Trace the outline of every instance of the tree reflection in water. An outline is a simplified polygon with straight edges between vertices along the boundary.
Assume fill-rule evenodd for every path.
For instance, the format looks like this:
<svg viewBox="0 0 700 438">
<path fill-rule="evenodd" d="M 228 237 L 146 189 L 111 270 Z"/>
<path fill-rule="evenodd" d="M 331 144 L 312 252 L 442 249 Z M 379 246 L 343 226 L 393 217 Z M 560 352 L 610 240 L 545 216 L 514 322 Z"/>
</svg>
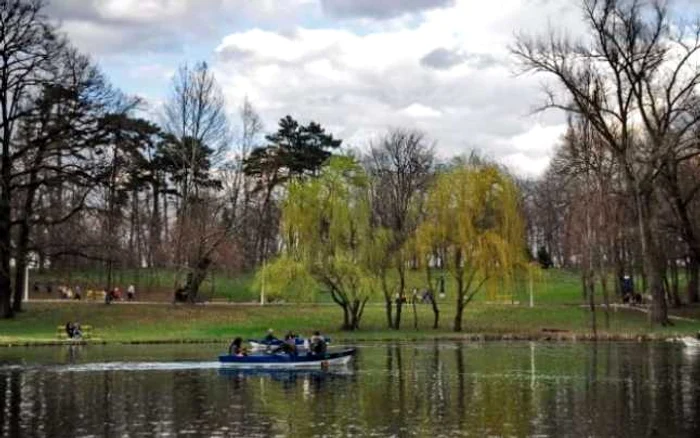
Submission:
<svg viewBox="0 0 700 438">
<path fill-rule="evenodd" d="M 139 435 L 220 436 L 368 436 L 481 436 L 485 435 L 604 436 L 700 436 L 700 354 L 691 354 L 676 345 L 632 343 L 570 344 L 506 343 L 461 344 L 433 342 L 410 344 L 373 344 L 362 346 L 355 365 L 345 371 L 249 371 L 203 366 L 181 369 L 128 370 L 128 366 L 113 370 L 37 365 L 27 366 L 15 352 L 0 352 L 0 436 L 135 436 Z M 52 353 L 50 362 L 99 361 L 99 354 L 77 351 Z M 209 353 L 203 351 L 201 359 L 209 360 Z"/>
</svg>

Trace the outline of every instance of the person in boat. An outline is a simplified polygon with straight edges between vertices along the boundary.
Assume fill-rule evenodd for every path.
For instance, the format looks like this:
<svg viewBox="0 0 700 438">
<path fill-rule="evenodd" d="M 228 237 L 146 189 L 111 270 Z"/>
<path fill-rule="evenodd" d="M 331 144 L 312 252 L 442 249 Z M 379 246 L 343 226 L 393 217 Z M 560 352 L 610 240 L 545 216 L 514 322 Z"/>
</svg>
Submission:
<svg viewBox="0 0 700 438">
<path fill-rule="evenodd" d="M 279 341 L 278 340 L 274 334 L 274 330 L 271 328 L 267 330 L 267 333 L 263 340 L 266 343 L 271 343 L 277 341 Z"/>
<path fill-rule="evenodd" d="M 296 339 L 295 335 L 290 331 L 285 336 L 283 343 L 279 347 L 274 350 L 274 352 L 281 352 L 286 353 L 292 355 L 297 355 Z"/>
<path fill-rule="evenodd" d="M 321 335 L 319 331 L 315 331 L 313 335 L 310 340 L 310 351 L 315 354 L 325 354 L 327 347 L 327 343 L 325 338 Z"/>
<path fill-rule="evenodd" d="M 244 356 L 248 355 L 246 350 L 242 345 L 243 341 L 241 337 L 236 337 L 230 345 L 229 348 L 229 354 L 235 356 Z"/>
</svg>

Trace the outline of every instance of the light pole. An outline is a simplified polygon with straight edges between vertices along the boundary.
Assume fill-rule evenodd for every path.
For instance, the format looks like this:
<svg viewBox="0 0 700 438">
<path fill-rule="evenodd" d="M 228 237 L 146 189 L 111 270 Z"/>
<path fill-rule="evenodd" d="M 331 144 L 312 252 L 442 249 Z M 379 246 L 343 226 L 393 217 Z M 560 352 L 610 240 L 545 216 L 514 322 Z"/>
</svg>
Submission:
<svg viewBox="0 0 700 438">
<path fill-rule="evenodd" d="M 26 265 L 24 269 L 25 269 L 24 282 L 23 286 L 24 290 L 24 296 L 23 301 L 27 302 L 29 298 L 29 268 L 28 264 Z"/>
</svg>

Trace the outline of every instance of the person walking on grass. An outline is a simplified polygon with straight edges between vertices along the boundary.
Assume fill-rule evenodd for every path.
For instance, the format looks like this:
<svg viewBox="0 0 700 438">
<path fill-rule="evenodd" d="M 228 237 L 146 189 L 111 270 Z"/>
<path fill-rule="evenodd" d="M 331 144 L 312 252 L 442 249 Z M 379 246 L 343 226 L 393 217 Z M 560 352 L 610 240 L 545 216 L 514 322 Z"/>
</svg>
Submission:
<svg viewBox="0 0 700 438">
<path fill-rule="evenodd" d="M 135 290 L 135 286 L 132 284 L 130 284 L 127 289 L 127 299 L 128 301 L 132 301 L 135 300 L 135 295 L 136 291 Z"/>
</svg>

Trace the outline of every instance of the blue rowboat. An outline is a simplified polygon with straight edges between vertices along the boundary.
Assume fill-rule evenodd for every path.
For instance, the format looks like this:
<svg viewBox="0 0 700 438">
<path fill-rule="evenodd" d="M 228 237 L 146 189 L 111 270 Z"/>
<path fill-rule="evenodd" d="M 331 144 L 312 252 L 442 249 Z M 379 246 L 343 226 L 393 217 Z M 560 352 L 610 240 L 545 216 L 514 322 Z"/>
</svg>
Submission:
<svg viewBox="0 0 700 438">
<path fill-rule="evenodd" d="M 343 366 L 328 368 L 248 368 L 221 366 L 218 370 L 218 374 L 222 376 L 240 378 L 263 377 L 268 377 L 276 381 L 292 382 L 298 380 L 307 378 L 329 380 L 339 380 L 346 379 L 354 375 L 353 371 L 348 367 Z"/>
<path fill-rule="evenodd" d="M 350 362 L 356 351 L 354 348 L 344 349 L 344 350 L 328 352 L 320 354 L 305 353 L 294 355 L 284 353 L 266 354 L 257 354 L 245 356 L 239 356 L 226 354 L 219 356 L 219 361 L 224 365 L 245 368 L 324 368 L 329 366 L 346 365 Z"/>
</svg>

